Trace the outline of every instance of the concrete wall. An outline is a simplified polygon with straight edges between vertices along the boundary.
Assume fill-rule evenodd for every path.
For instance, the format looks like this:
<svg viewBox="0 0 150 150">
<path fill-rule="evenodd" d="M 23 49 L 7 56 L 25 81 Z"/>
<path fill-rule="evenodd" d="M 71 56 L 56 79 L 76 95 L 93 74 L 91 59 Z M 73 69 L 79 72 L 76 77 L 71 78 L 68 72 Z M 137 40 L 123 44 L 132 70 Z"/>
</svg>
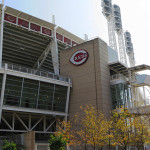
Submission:
<svg viewBox="0 0 150 150">
<path fill-rule="evenodd" d="M 73 87 L 71 88 L 71 92 L 69 108 L 69 116 L 71 116 L 75 114 L 80 111 L 80 106 L 83 105 L 87 104 L 91 104 L 101 111 L 106 114 L 110 111 L 111 107 L 110 92 L 110 75 L 108 65 L 108 54 L 107 45 L 106 43 L 99 39 L 95 39 L 90 41 L 89 41 L 71 48 L 61 51 L 60 56 L 60 74 L 65 76 L 68 77 L 72 78 L 73 82 Z M 87 61 L 83 64 L 79 66 L 74 65 L 69 61 L 73 54 L 80 49 L 85 49 L 89 53 L 89 57 Z"/>
<path fill-rule="evenodd" d="M 25 133 L 24 134 L 24 142 L 25 150 L 35 150 L 35 132 L 33 131 Z"/>
</svg>

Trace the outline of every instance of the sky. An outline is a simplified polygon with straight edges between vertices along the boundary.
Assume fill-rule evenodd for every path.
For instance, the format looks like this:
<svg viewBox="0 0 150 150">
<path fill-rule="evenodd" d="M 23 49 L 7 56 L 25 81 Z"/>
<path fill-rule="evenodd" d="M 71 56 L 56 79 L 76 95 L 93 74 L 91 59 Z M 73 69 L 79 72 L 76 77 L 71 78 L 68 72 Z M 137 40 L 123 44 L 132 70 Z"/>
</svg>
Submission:
<svg viewBox="0 0 150 150">
<path fill-rule="evenodd" d="M 101 5 L 101 0 L 4 0 L 6 5 L 24 12 L 47 21 L 52 22 L 52 15 L 55 15 L 55 24 L 61 27 L 82 38 L 84 38 L 84 34 L 88 35 L 89 39 L 93 39 L 93 38 L 98 36 L 102 39 L 108 44 L 108 38 L 107 21 L 103 15 Z M 122 19 L 123 29 L 124 31 L 128 30 L 131 34 L 132 41 L 134 49 L 135 55 L 136 65 L 143 64 L 150 65 L 150 45 L 149 47 L 150 39 L 150 10 L 149 8 L 150 4 L 150 0 L 112 0 L 112 3 L 120 6 Z"/>
</svg>

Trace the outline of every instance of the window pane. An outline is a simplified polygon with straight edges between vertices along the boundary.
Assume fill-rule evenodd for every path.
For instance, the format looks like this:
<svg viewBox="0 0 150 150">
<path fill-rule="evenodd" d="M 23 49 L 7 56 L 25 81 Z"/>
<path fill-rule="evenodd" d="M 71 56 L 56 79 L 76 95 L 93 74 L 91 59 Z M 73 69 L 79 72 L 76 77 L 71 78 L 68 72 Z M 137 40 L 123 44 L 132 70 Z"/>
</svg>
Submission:
<svg viewBox="0 0 150 150">
<path fill-rule="evenodd" d="M 6 82 L 5 90 L 4 99 L 4 105 L 8 105 L 19 106 L 20 102 L 21 93 L 22 85 L 22 81 L 23 79 L 18 77 L 7 75 Z"/>
<path fill-rule="evenodd" d="M 53 110 L 58 111 L 65 112 L 66 101 L 67 93 L 67 87 L 58 85 L 56 85 L 55 88 L 54 99 Z"/>
<path fill-rule="evenodd" d="M 40 82 L 40 88 L 38 102 L 38 109 L 41 109 L 52 110 L 53 95 L 54 89 L 54 84 L 47 83 L 43 82 Z"/>
<path fill-rule="evenodd" d="M 21 104 L 22 107 L 32 108 L 36 108 L 38 94 L 39 82 L 37 81 L 26 79 L 24 79 L 24 83 L 22 95 Z"/>
</svg>

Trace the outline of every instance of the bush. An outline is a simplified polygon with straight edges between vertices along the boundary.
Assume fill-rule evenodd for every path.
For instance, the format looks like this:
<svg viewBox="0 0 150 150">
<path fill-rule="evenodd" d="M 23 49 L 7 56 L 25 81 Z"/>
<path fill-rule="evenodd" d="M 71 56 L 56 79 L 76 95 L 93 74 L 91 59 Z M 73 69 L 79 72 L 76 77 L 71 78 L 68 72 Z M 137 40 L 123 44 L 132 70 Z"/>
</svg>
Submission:
<svg viewBox="0 0 150 150">
<path fill-rule="evenodd" d="M 16 145 L 13 141 L 11 142 L 10 142 L 6 140 L 5 139 L 3 145 L 2 150 L 17 150 Z"/>
<path fill-rule="evenodd" d="M 62 135 L 58 136 L 51 135 L 50 138 L 49 142 L 48 140 L 50 148 L 52 150 L 65 150 L 65 149 L 67 142 L 67 141 L 63 139 Z"/>
</svg>

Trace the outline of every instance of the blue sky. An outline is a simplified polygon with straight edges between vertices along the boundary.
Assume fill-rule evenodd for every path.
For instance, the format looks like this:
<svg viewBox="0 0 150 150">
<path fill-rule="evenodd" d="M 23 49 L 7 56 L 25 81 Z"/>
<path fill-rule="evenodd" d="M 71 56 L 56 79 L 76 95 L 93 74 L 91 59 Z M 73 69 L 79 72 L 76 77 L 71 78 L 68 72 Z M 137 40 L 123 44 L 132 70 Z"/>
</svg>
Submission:
<svg viewBox="0 0 150 150">
<path fill-rule="evenodd" d="M 84 39 L 84 34 L 88 34 L 89 38 L 92 38 L 98 36 L 108 43 L 107 22 L 102 13 L 101 4 L 101 0 L 5 0 L 5 5 L 15 8 L 24 12 L 40 18 L 47 21 L 51 22 L 52 18 L 52 15 L 55 15 L 56 24 Z M 150 43 L 149 39 L 150 33 L 150 10 L 149 8 L 150 4 L 150 0 L 112 0 L 113 4 L 115 3 L 119 5 L 121 9 L 122 21 L 124 30 L 128 30 L 131 34 L 135 53 L 135 57 L 137 65 L 140 64 L 146 64 L 150 65 L 150 48 L 149 43 Z"/>
</svg>

